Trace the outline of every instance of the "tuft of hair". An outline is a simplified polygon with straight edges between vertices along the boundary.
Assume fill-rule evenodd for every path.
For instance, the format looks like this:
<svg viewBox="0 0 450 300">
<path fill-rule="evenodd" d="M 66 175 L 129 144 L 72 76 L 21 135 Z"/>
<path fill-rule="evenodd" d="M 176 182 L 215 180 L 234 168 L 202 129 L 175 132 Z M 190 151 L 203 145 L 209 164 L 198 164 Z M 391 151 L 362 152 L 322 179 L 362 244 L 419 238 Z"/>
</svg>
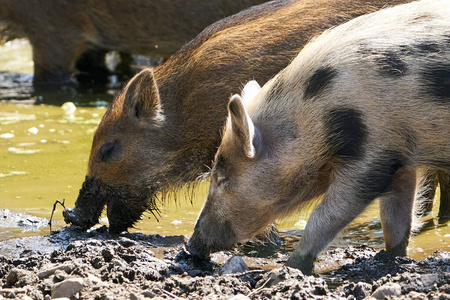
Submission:
<svg viewBox="0 0 450 300">
<path fill-rule="evenodd" d="M 415 196 L 414 203 L 412 219 L 411 230 L 411 235 L 417 234 L 422 228 L 426 222 L 425 217 L 430 213 L 429 209 L 433 204 L 433 199 L 429 199 L 424 196 L 428 194 L 431 187 L 429 186 L 435 186 L 429 184 L 428 175 L 429 170 L 423 169 L 417 170 L 417 176 Z"/>
<path fill-rule="evenodd" d="M 249 103 L 254 99 L 261 89 L 261 86 L 255 80 L 251 80 L 245 85 L 241 93 L 241 97 L 245 107 Z"/>
</svg>

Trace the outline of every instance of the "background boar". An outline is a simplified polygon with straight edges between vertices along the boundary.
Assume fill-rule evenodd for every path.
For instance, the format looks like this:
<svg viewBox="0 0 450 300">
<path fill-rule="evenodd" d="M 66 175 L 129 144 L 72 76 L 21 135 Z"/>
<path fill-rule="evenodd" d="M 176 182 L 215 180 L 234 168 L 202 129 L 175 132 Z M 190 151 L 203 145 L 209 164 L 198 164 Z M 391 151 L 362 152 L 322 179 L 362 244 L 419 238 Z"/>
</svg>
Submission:
<svg viewBox="0 0 450 300">
<path fill-rule="evenodd" d="M 221 138 L 220 131 L 226 119 L 228 97 L 242 88 L 242 84 L 252 79 L 265 83 L 280 70 L 288 65 L 309 38 L 336 24 L 369 11 L 373 11 L 385 5 L 386 1 L 350 1 L 346 0 L 330 1 L 301 0 L 297 1 L 273 1 L 249 9 L 211 25 L 167 61 L 152 71 L 145 70 L 132 79 L 107 111 L 94 136 L 85 184 L 81 190 L 73 211 L 68 209 L 64 213 L 66 222 L 88 228 L 97 222 L 102 209 L 106 203 L 111 231 L 123 231 L 135 223 L 145 210 L 152 207 L 156 192 L 178 187 L 186 183 L 197 180 L 210 167 Z"/>
<path fill-rule="evenodd" d="M 405 256 L 411 227 L 417 168 L 428 167 L 450 171 L 450 18 L 449 0 L 425 0 L 386 9 L 355 19 L 326 32 L 304 48 L 291 64 L 266 84 L 255 97 L 254 81 L 244 88 L 243 97 L 233 96 L 229 104 L 229 118 L 222 142 L 216 155 L 207 199 L 196 224 L 189 246 L 193 254 L 203 257 L 213 251 L 230 248 L 234 243 L 251 238 L 277 219 L 302 207 L 311 200 L 324 194 L 324 198 L 311 215 L 298 246 L 286 264 L 308 273 L 312 272 L 314 259 L 341 230 L 358 215 L 376 198 L 380 198 L 380 214 L 387 252 Z"/>
<path fill-rule="evenodd" d="M 86 52 L 98 54 L 113 50 L 131 54 L 140 54 L 155 57 L 169 57 L 206 27 L 215 21 L 238 12 L 243 9 L 267 0 L 245 0 L 241 1 L 223 0 L 195 0 L 191 1 L 177 0 L 133 0 L 129 1 L 117 0 L 83 0 L 79 1 L 59 0 L 0 0 L 0 32 L 12 37 L 27 37 L 32 45 L 34 66 L 34 85 L 57 85 L 70 83 L 78 59 Z M 100 63 L 89 69 L 104 75 L 101 71 L 104 67 Z"/>
</svg>

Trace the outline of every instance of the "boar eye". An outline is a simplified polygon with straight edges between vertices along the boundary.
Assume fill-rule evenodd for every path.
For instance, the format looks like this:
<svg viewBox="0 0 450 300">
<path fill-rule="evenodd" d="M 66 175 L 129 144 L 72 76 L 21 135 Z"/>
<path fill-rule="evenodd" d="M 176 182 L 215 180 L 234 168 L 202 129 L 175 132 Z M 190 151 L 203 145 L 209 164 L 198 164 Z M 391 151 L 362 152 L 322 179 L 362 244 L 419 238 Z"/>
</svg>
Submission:
<svg viewBox="0 0 450 300">
<path fill-rule="evenodd" d="M 105 162 L 112 159 L 118 159 L 120 156 L 121 150 L 120 143 L 116 140 L 114 141 L 109 141 L 102 145 L 99 150 L 98 153 L 98 157 L 101 162 Z"/>
</svg>

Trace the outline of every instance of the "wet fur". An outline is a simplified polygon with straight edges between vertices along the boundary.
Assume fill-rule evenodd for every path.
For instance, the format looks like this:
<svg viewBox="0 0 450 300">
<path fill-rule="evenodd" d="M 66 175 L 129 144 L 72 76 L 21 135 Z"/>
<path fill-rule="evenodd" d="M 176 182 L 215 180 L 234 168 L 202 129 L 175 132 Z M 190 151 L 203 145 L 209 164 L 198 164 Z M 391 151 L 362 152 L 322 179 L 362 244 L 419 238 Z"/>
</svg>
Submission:
<svg viewBox="0 0 450 300">
<path fill-rule="evenodd" d="M 226 121 L 228 96 L 241 90 L 244 83 L 254 78 L 261 84 L 267 81 L 288 64 L 311 37 L 334 25 L 369 11 L 373 11 L 385 5 L 387 1 L 309 0 L 291 1 L 279 0 L 256 6 L 209 26 L 168 60 L 151 72 L 146 70 L 135 76 L 114 101 L 101 122 L 94 137 L 87 175 L 96 178 L 109 186 L 126 186 L 130 189 L 144 189 L 149 186 L 155 193 L 180 187 L 197 179 L 210 168 L 221 139 L 221 129 Z M 95 159 L 103 145 L 117 139 L 122 149 L 118 159 L 102 162 Z M 388 1 L 392 4 L 406 1 Z M 158 111 L 151 109 L 157 107 Z"/>
</svg>

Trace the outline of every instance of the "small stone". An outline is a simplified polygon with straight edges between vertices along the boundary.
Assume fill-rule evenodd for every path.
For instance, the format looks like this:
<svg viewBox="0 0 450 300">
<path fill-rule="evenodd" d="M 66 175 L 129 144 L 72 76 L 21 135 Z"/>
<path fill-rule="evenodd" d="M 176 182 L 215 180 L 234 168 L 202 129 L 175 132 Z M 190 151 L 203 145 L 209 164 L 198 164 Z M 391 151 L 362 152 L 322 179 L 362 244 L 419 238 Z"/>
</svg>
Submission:
<svg viewBox="0 0 450 300">
<path fill-rule="evenodd" d="M 144 291 L 142 294 L 145 296 L 143 297 L 154 298 L 156 295 L 154 293 L 148 290 Z"/>
<path fill-rule="evenodd" d="M 246 264 L 242 258 L 243 257 L 237 256 L 233 256 L 221 267 L 219 271 L 219 275 L 237 273 L 241 273 L 249 270 Z"/>
<path fill-rule="evenodd" d="M 371 295 L 372 291 L 372 285 L 368 283 L 364 282 L 359 282 L 354 286 L 353 291 L 353 296 L 354 296 L 358 299 L 362 299 Z"/>
<path fill-rule="evenodd" d="M 80 292 L 84 285 L 84 282 L 82 278 L 69 278 L 59 283 L 54 285 L 51 289 L 51 291 L 52 299 L 57 298 L 65 297 L 70 298 L 77 293 Z"/>
<path fill-rule="evenodd" d="M 68 276 L 64 271 L 60 270 L 56 270 L 54 274 L 54 281 L 56 282 L 60 282 L 66 279 Z"/>
<path fill-rule="evenodd" d="M 134 294 L 136 293 L 130 293 L 130 300 L 139 300 L 143 298 L 139 295 Z"/>
<path fill-rule="evenodd" d="M 123 261 L 118 259 L 114 259 L 113 261 L 112 259 L 112 263 L 116 266 L 124 268 L 126 267 L 126 263 Z"/>
<path fill-rule="evenodd" d="M 420 293 L 415 291 L 411 291 L 410 293 L 406 295 L 407 298 L 413 300 L 417 300 L 426 299 L 427 297 L 428 296 L 424 293 Z"/>
<path fill-rule="evenodd" d="M 24 287 L 24 286 L 32 284 L 38 281 L 38 278 L 33 272 L 21 269 L 15 268 L 13 268 L 8 274 L 6 280 L 6 286 L 11 287 Z"/>
<path fill-rule="evenodd" d="M 401 295 L 401 287 L 399 284 L 395 283 L 387 283 L 382 286 L 376 289 L 372 296 L 373 297 L 377 299 L 382 299 L 390 297 L 397 297 Z"/>
<path fill-rule="evenodd" d="M 58 270 L 62 270 L 69 274 L 75 269 L 75 265 L 71 263 L 64 263 L 66 264 L 59 265 L 46 270 L 42 271 L 37 274 L 40 279 L 44 279 L 47 278 L 52 275 Z"/>
<path fill-rule="evenodd" d="M 105 261 L 106 262 L 110 262 L 114 256 L 114 250 L 107 248 L 102 250 L 102 255 Z"/>
</svg>

